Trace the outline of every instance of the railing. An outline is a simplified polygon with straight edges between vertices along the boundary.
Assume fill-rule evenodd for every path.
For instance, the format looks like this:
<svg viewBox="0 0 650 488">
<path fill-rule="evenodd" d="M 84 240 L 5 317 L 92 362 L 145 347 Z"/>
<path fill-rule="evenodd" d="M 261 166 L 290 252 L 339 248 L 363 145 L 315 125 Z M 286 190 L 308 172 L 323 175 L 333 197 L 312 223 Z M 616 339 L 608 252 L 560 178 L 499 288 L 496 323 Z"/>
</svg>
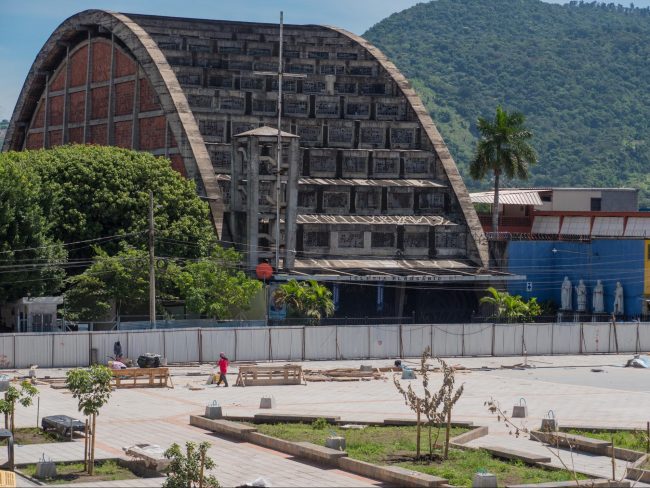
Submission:
<svg viewBox="0 0 650 488">
<path fill-rule="evenodd" d="M 530 217 L 505 217 L 500 214 L 498 223 L 500 227 L 506 227 L 531 228 L 533 219 Z M 492 216 L 488 214 L 478 214 L 478 216 L 482 226 L 486 229 L 489 228 L 491 229 L 492 221 Z"/>
</svg>

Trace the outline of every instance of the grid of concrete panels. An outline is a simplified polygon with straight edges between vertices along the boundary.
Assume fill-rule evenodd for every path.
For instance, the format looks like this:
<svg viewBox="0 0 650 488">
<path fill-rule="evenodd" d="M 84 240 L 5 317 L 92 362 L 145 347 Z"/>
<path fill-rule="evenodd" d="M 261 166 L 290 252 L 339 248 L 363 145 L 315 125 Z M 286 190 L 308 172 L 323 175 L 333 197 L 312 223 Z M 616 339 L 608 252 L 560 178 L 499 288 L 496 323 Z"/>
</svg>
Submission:
<svg viewBox="0 0 650 488">
<path fill-rule="evenodd" d="M 460 212 L 439 161 L 408 103 L 389 74 L 359 45 L 331 31 L 295 29 L 285 29 L 283 57 L 286 71 L 305 76 L 283 81 L 283 129 L 300 136 L 302 172 L 298 202 L 300 214 L 349 215 L 442 215 L 458 219 Z M 174 30 L 153 22 L 146 28 L 166 56 L 185 92 L 209 152 L 215 173 L 226 176 L 230 173 L 232 155 L 230 142 L 235 135 L 262 125 L 275 126 L 277 113 L 277 78 L 259 72 L 277 72 L 278 40 L 277 27 L 221 24 L 209 30 L 174 24 Z M 401 252 L 408 256 L 464 255 L 466 251 L 466 229 L 461 224 L 439 229 L 437 238 L 431 226 L 376 225 L 371 228 L 362 224 L 342 229 L 324 223 L 299 226 L 297 250 L 306 255 L 356 255 L 367 252 L 377 255 L 390 255 Z M 413 181 L 414 185 L 364 186 L 358 182 L 381 179 Z M 231 197 L 226 178 L 220 181 L 227 210 Z M 427 181 L 436 182 L 436 188 L 422 188 Z M 138 22 L 146 25 L 148 21 L 144 18 Z M 313 178 L 328 178 L 324 182 Z"/>
</svg>

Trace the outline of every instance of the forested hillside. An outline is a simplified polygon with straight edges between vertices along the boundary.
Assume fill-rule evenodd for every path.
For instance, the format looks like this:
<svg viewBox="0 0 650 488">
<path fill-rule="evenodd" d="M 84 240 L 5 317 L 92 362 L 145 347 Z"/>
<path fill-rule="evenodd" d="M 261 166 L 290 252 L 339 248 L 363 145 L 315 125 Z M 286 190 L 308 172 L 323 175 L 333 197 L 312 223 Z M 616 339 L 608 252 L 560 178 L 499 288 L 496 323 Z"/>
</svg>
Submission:
<svg viewBox="0 0 650 488">
<path fill-rule="evenodd" d="M 478 116 L 492 116 L 497 104 L 523 112 L 534 135 L 540 163 L 533 171 L 529 186 L 630 186 L 642 189 L 641 205 L 650 207 L 650 10 L 593 3 L 548 4 L 537 0 L 438 0 L 420 4 L 386 18 L 363 34 L 390 58 L 414 84 L 449 146 L 470 189 L 479 185 L 469 179 L 467 168 L 476 140 L 476 120 Z"/>
</svg>

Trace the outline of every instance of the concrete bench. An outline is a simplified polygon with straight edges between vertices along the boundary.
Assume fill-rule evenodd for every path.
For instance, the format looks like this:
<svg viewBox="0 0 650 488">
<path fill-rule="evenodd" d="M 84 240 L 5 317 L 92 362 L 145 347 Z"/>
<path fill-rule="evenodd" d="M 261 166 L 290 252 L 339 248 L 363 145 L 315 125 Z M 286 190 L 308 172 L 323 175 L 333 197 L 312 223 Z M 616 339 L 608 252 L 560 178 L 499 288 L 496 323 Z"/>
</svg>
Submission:
<svg viewBox="0 0 650 488">
<path fill-rule="evenodd" d="M 220 434 L 242 439 L 250 432 L 256 432 L 257 428 L 240 423 L 222 419 L 209 419 L 203 416 L 190 415 L 190 425 L 191 425 Z"/>
<path fill-rule="evenodd" d="M 305 458 L 316 462 L 323 463 L 334 466 L 338 466 L 338 462 L 339 458 L 347 457 L 348 456 L 347 452 L 329 448 L 324 446 L 320 446 L 309 442 L 295 442 L 294 444 L 298 446 L 299 450 L 297 456 Z"/>
<path fill-rule="evenodd" d="M 613 444 L 609 441 L 605 441 L 588 437 L 560 432 L 553 432 L 531 431 L 530 438 L 550 445 L 556 447 L 570 448 L 580 451 L 606 456 L 611 454 L 610 448 Z"/>
<path fill-rule="evenodd" d="M 449 481 L 445 479 L 395 466 L 381 466 L 366 462 L 345 457 L 339 458 L 339 468 L 366 477 L 376 479 L 394 486 L 398 486 L 421 487 L 425 488 L 445 486 Z"/>
<path fill-rule="evenodd" d="M 528 464 L 545 463 L 551 462 L 551 457 L 549 456 L 535 454 L 517 450 L 499 447 L 485 446 L 480 447 L 494 456 L 499 458 L 513 460 L 520 460 Z"/>
</svg>

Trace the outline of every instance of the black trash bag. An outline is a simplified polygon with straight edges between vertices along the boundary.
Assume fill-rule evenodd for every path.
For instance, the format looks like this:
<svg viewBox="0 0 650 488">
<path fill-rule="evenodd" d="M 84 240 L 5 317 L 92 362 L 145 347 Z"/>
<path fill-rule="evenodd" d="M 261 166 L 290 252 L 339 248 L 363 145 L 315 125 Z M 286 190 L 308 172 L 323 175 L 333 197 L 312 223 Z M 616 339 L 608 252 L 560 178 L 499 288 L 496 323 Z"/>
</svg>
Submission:
<svg viewBox="0 0 650 488">
<path fill-rule="evenodd" d="M 138 357 L 137 363 L 140 368 L 155 368 L 160 367 L 160 361 L 161 355 L 147 353 Z"/>
<path fill-rule="evenodd" d="M 122 357 L 122 347 L 120 341 L 116 341 L 114 344 L 114 351 L 113 349 L 115 359 L 118 360 Z"/>
</svg>

